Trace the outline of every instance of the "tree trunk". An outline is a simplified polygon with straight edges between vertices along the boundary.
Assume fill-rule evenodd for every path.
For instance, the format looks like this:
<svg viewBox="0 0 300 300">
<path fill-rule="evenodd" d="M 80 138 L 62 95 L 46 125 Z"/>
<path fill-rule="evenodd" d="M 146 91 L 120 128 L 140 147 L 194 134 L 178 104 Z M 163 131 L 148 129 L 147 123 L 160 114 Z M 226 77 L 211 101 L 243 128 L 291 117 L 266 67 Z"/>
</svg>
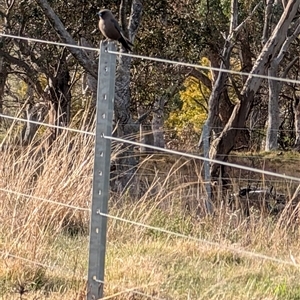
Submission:
<svg viewBox="0 0 300 300">
<path fill-rule="evenodd" d="M 262 45 L 266 45 L 265 44 L 270 36 L 271 30 L 272 10 L 274 2 L 274 0 L 267 0 L 266 3 L 265 13 L 264 22 L 262 41 Z"/>
<path fill-rule="evenodd" d="M 96 78 L 89 73 L 90 72 L 85 71 L 84 76 L 83 74 L 82 91 L 83 95 L 87 96 L 91 96 L 92 100 L 92 106 L 94 107 L 96 106 L 97 90 L 97 78 Z M 87 57 L 91 60 L 96 60 L 96 53 L 95 51 L 91 51 L 85 50 Z M 83 46 L 92 48 L 94 46 L 84 38 L 82 37 L 80 41 L 82 45 Z"/>
<path fill-rule="evenodd" d="M 154 140 L 154 145 L 158 147 L 165 148 L 164 132 L 163 128 L 164 124 L 164 115 L 165 97 L 163 96 L 161 97 L 156 99 L 154 105 L 153 115 L 152 122 L 152 129 Z"/>
<path fill-rule="evenodd" d="M 279 114 L 279 106 L 278 102 L 279 94 L 279 82 L 274 80 L 269 80 L 269 90 L 268 113 L 268 121 L 266 138 L 265 151 L 278 150 L 278 132 L 280 123 Z M 272 63 L 268 71 L 268 75 L 273 77 L 277 77 L 278 64 Z"/>
<path fill-rule="evenodd" d="M 8 75 L 6 62 L 5 61 L 3 57 L 0 57 L 0 114 L 3 114 L 3 101 L 5 89 L 5 85 L 7 78 Z M 2 119 L 0 116 L 0 124 L 2 123 Z"/>
<path fill-rule="evenodd" d="M 119 137 L 134 138 L 138 132 L 139 127 L 132 119 L 130 111 L 130 70 L 132 58 L 130 57 L 120 55 L 116 73 L 115 98 L 114 102 L 115 106 L 115 122 L 118 126 L 117 130 L 117 134 Z M 112 184 L 112 189 L 118 192 L 124 192 L 130 185 L 131 180 L 132 180 L 136 170 L 137 160 L 135 159 L 133 146 L 124 144 L 116 163 L 116 174 L 114 182 Z M 131 12 L 128 27 L 129 39 L 133 42 L 141 20 L 142 12 L 142 5 L 140 0 L 133 0 L 131 7 Z M 121 12 L 122 8 L 120 8 Z"/>
<path fill-rule="evenodd" d="M 294 118 L 295 128 L 296 136 L 294 146 L 294 150 L 296 151 L 300 151 L 300 100 L 299 96 L 294 99 L 294 103 L 293 107 L 294 111 Z"/>
<path fill-rule="evenodd" d="M 51 110 L 51 116 L 49 116 L 49 122 L 51 119 L 51 125 L 56 125 L 64 127 L 70 123 L 71 114 L 70 116 L 71 100 L 72 96 L 71 95 L 70 76 L 67 63 L 66 56 L 66 51 L 63 51 L 60 61 L 58 63 L 54 77 L 49 79 L 48 89 L 49 93 L 49 99 L 51 102 L 51 107 L 49 113 Z M 54 141 L 61 131 L 60 129 L 51 128 L 50 144 Z"/>
<path fill-rule="evenodd" d="M 241 93 L 240 103 L 236 105 L 230 118 L 220 136 L 211 144 L 210 151 L 210 158 L 223 161 L 233 148 L 235 144 L 235 139 L 237 132 L 236 128 L 240 128 L 244 127 L 247 118 L 254 100 L 254 96 L 261 85 L 262 79 L 260 78 L 249 75 Z M 296 13 L 300 3 L 300 0 L 295 0 L 297 1 L 290 0 L 276 27 L 268 41 L 263 48 L 252 69 L 251 74 L 264 75 L 267 69 L 282 45 L 286 37 L 290 25 Z M 211 171 L 212 177 L 219 177 L 220 168 L 218 164 L 211 164 Z"/>
<path fill-rule="evenodd" d="M 29 105 L 26 109 L 26 118 L 28 121 L 24 126 L 22 129 L 21 136 L 21 145 L 29 145 L 32 141 L 39 127 L 39 125 L 29 122 L 32 121 L 43 122 L 46 116 L 48 110 L 45 105 L 44 103 L 37 103 L 34 105 Z"/>
<path fill-rule="evenodd" d="M 146 145 L 154 145 L 154 141 L 153 134 L 151 129 L 151 125 L 148 124 L 148 122 L 144 122 L 149 115 L 149 111 L 146 111 L 144 107 L 138 103 L 137 107 L 137 111 L 139 120 L 138 119 L 139 127 L 139 133 L 140 139 L 139 137 L 139 142 Z M 150 149 L 145 146 L 141 146 L 140 148 L 140 152 L 143 153 L 154 153 L 153 149 Z"/>
<path fill-rule="evenodd" d="M 266 140 L 265 151 L 278 150 L 278 132 L 280 123 L 279 112 L 279 106 L 278 102 L 279 96 L 282 86 L 282 82 L 270 79 L 269 80 L 269 92 L 268 115 L 268 123 Z M 289 46 L 295 39 L 298 35 L 300 30 L 299 19 L 294 25 L 291 31 L 293 32 L 285 41 L 282 46 L 279 53 L 276 58 L 274 58 L 269 67 L 268 74 L 271 77 L 277 77 L 279 76 L 278 72 L 279 66 L 285 55 Z M 286 75 L 296 60 L 294 59 L 286 68 L 282 76 L 282 77 L 286 77 Z"/>
</svg>

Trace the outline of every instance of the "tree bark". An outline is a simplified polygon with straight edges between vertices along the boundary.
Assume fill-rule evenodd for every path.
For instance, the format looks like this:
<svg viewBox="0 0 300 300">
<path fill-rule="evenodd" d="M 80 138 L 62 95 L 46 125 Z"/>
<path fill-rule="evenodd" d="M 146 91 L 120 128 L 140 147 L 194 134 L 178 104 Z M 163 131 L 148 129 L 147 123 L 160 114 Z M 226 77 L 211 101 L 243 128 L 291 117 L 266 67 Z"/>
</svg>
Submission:
<svg viewBox="0 0 300 300">
<path fill-rule="evenodd" d="M 97 90 L 97 78 L 96 78 L 89 73 L 90 72 L 85 71 L 85 73 L 83 76 L 82 89 L 83 95 L 88 96 L 86 95 L 90 95 L 92 99 L 92 103 L 94 107 L 96 106 Z M 95 51 L 91 51 L 85 50 L 87 57 L 91 60 L 96 60 L 96 53 Z M 84 38 L 82 37 L 80 41 L 82 46 L 89 47 L 93 47 L 93 45 L 88 41 Z"/>
<path fill-rule="evenodd" d="M 141 104 L 139 103 L 137 106 L 138 119 L 139 127 L 139 133 L 140 139 L 139 137 L 139 142 L 146 145 L 154 145 L 154 141 L 153 134 L 151 130 L 151 125 L 147 122 L 145 122 L 146 118 L 149 116 L 150 112 L 146 111 L 145 107 Z M 153 149 L 150 149 L 145 146 L 141 146 L 139 150 L 140 150 L 141 153 L 154 153 Z"/>
</svg>

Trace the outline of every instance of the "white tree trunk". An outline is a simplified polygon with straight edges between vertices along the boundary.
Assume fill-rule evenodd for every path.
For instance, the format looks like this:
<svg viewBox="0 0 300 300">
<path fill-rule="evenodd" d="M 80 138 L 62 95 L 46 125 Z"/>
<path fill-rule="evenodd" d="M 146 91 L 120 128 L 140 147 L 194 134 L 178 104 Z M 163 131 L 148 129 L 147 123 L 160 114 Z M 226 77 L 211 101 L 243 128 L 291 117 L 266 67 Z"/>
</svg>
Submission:
<svg viewBox="0 0 300 300">
<path fill-rule="evenodd" d="M 266 142 L 265 147 L 265 151 L 278 150 L 278 133 L 280 121 L 279 113 L 280 113 L 278 101 L 280 92 L 282 87 L 282 82 L 270 79 L 269 80 L 269 91 L 268 114 L 268 120 Z M 291 29 L 292 34 L 287 37 L 281 48 L 277 57 L 273 59 L 268 70 L 268 75 L 271 77 L 279 77 L 279 71 L 278 73 L 279 66 L 285 55 L 290 44 L 297 38 L 300 31 L 300 20 L 298 20 Z M 286 75 L 296 60 L 295 58 L 286 68 L 281 77 L 286 77 Z"/>
<path fill-rule="evenodd" d="M 268 117 L 267 130 L 265 147 L 265 151 L 277 150 L 278 148 L 278 137 L 277 139 L 280 122 L 279 115 L 279 107 L 278 103 L 279 93 L 279 87 L 280 85 L 278 81 L 273 80 L 269 80 L 269 90 L 268 113 Z M 268 71 L 268 75 L 273 77 L 277 76 L 278 65 L 276 64 L 277 65 L 272 64 Z"/>
<path fill-rule="evenodd" d="M 299 151 L 300 151 L 300 100 L 298 96 L 296 100 L 295 98 L 294 109 L 294 119 L 295 127 L 296 137 L 294 145 L 294 150 Z"/>
</svg>

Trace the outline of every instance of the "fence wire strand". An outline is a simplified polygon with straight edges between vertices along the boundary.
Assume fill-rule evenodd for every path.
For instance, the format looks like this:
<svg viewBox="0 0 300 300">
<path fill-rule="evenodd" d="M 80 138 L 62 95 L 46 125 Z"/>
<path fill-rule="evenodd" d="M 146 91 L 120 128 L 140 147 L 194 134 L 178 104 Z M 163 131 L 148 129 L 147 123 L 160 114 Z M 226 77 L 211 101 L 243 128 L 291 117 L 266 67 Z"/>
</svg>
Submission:
<svg viewBox="0 0 300 300">
<path fill-rule="evenodd" d="M 34 42 L 48 44 L 59 46 L 74 48 L 91 51 L 94 51 L 99 52 L 99 48 L 96 48 L 84 46 L 73 44 L 69 44 L 60 42 L 56 42 L 45 40 L 33 38 L 29 37 L 19 36 L 8 34 L 0 33 L 0 36 L 16 39 L 25 40 L 30 42 Z"/>
<path fill-rule="evenodd" d="M 147 287 L 155 285 L 156 284 L 152 283 L 150 284 L 146 284 L 141 286 L 130 288 L 125 288 L 125 289 L 110 295 L 100 298 L 103 300 L 107 300 L 112 299 L 116 297 L 121 295 L 130 293 L 140 295 L 151 299 L 158 300 L 165 300 L 165 299 L 155 296 L 144 293 L 138 290 L 138 289 L 147 288 Z M 109 283 L 106 283 L 106 285 L 109 285 Z"/>
<path fill-rule="evenodd" d="M 291 261 L 291 262 L 258 253 L 235 248 L 230 246 L 223 245 L 219 243 L 197 238 L 161 228 L 134 221 L 116 216 L 99 212 L 99 215 L 112 219 L 113 219 L 127 223 L 137 226 L 153 230 L 173 236 L 190 240 L 211 246 L 215 248 L 226 250 L 237 253 L 247 256 L 258 258 L 288 265 L 291 265 L 296 267 L 300 267 L 300 265 L 295 263 L 295 261 Z M 12 193 L 26 197 L 32 198 L 38 200 L 48 202 L 57 205 L 59 205 L 78 210 L 90 211 L 91 209 L 78 207 L 58 202 L 45 199 L 44 198 L 36 197 L 13 191 L 0 188 L 1 191 Z"/>
<path fill-rule="evenodd" d="M 288 180 L 299 182 L 300 182 L 300 178 L 295 177 L 287 175 L 284 175 L 273 172 L 263 170 L 235 164 L 227 162 L 212 159 L 197 155 L 182 152 L 174 150 L 159 147 L 145 144 L 128 140 L 120 138 L 109 136 L 104 135 L 104 138 L 106 138 L 117 142 L 129 144 L 141 147 L 145 147 L 151 149 L 167 153 L 181 156 L 195 159 L 205 161 L 212 163 L 220 164 L 225 166 L 232 167 L 249 171 L 272 176 L 282 178 Z"/>
<path fill-rule="evenodd" d="M 280 81 L 289 83 L 300 84 L 300 81 L 298 80 L 287 78 L 276 77 L 267 75 L 263 75 L 232 70 L 228 69 L 217 68 L 213 67 L 196 64 L 176 61 L 165 59 L 145 56 L 132 54 L 133 53 L 128 53 L 112 51 L 107 51 L 110 53 L 116 55 L 120 55 L 133 58 L 137 58 L 142 60 L 146 60 L 159 62 L 164 63 L 178 65 L 188 67 L 201 69 L 210 71 L 214 71 L 226 73 L 234 75 L 248 76 L 253 77 L 264 79 Z"/>
<path fill-rule="evenodd" d="M 251 258 L 256 258 L 273 262 L 280 264 L 288 265 L 299 268 L 300 264 L 296 263 L 295 260 L 288 261 L 278 258 L 273 257 L 255 252 L 249 251 L 231 246 L 223 245 L 219 243 L 206 240 L 191 236 L 186 235 L 161 228 L 134 221 L 126 219 L 116 216 L 100 212 L 99 213 L 101 216 L 119 221 L 130 224 L 148 229 L 167 234 L 172 236 L 189 240 L 213 247 L 222 250 L 226 250 L 235 253 L 250 257 Z"/>
<path fill-rule="evenodd" d="M 36 261 L 28 259 L 18 255 L 13 254 L 7 251 L 4 251 L 0 250 L 0 255 L 2 255 L 3 259 L 11 258 L 14 259 L 22 261 L 32 265 L 35 265 L 44 268 L 48 270 L 53 271 L 57 270 L 64 273 L 65 277 L 66 275 L 70 276 L 75 277 L 81 280 L 86 280 L 85 277 L 78 274 L 75 274 L 74 270 L 62 268 L 61 266 L 55 265 L 49 265 Z"/>
<path fill-rule="evenodd" d="M 141 147 L 145 147 L 151 149 L 156 150 L 167 153 L 172 154 L 178 155 L 186 157 L 219 164 L 235 168 L 258 173 L 263 174 L 281 178 L 293 181 L 300 182 L 300 178 L 295 177 L 283 174 L 279 174 L 277 173 L 255 168 L 240 165 L 222 161 L 210 159 L 205 157 L 193 154 L 186 153 L 170 149 L 149 145 L 120 138 L 109 136 L 104 136 L 105 138 L 122 143 L 125 143 Z M 0 113 L 0 117 L 11 119 L 23 122 L 28 122 L 53 128 L 55 128 L 83 134 L 95 136 L 95 133 L 87 131 L 55 125 L 50 124 L 36 121 L 33 121 L 6 115 Z"/>
<path fill-rule="evenodd" d="M 52 204 L 69 208 L 76 210 L 86 211 L 90 211 L 90 209 L 76 206 L 73 205 L 60 202 L 54 201 L 40 197 L 30 195 L 16 191 L 10 190 L 11 189 L 0 188 L 0 192 L 1 191 L 19 196 L 25 197 L 31 199 L 49 203 Z"/>
<path fill-rule="evenodd" d="M 204 70 L 221 72 L 225 72 L 229 74 L 236 75 L 256 77 L 258 78 L 278 81 L 297 84 L 300 84 L 299 80 L 288 78 L 274 77 L 276 76 L 263 75 L 251 73 L 236 71 L 228 69 L 217 68 L 213 67 L 196 64 L 177 61 L 166 59 L 128 53 L 112 51 L 107 52 L 115 55 L 119 55 L 126 56 L 132 58 L 136 58 L 142 60 L 146 60 L 159 62 L 163 63 L 183 66 L 187 67 L 196 68 Z M 74 44 L 70 44 L 39 39 L 28 37 L 12 35 L 8 34 L 0 33 L 0 36 L 17 39 L 25 40 L 35 42 L 55 45 L 60 46 L 75 48 L 91 51 L 95 51 L 99 52 L 99 49 L 97 48 L 82 46 Z"/>
<path fill-rule="evenodd" d="M 53 271 L 56 267 L 55 266 L 51 266 L 35 261 L 29 259 L 16 255 L 12 254 L 8 252 L 5 252 L 0 250 L 0 252 L 4 258 L 9 258 L 9 257 L 20 260 L 24 261 L 31 264 L 36 265 L 49 269 Z"/>
<path fill-rule="evenodd" d="M 95 136 L 95 133 L 87 131 L 77 129 L 73 128 L 63 127 L 65 126 L 54 125 L 47 123 L 37 121 L 29 120 L 17 117 L 15 117 L 3 114 L 0 113 L 0 117 L 17 121 L 28 123 L 30 123 L 43 126 L 48 126 L 46 127 L 52 128 L 64 130 L 78 133 L 83 134 Z"/>
</svg>

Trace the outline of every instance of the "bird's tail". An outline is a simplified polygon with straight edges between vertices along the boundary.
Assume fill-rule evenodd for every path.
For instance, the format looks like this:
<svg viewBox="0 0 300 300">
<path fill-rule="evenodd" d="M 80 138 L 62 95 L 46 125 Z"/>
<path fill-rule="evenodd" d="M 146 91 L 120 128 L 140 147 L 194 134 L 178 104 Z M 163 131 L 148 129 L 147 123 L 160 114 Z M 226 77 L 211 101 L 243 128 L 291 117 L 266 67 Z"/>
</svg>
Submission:
<svg viewBox="0 0 300 300">
<path fill-rule="evenodd" d="M 121 36 L 118 41 L 122 44 L 126 51 L 132 52 L 132 50 L 130 46 L 134 46 L 133 45 L 129 40 L 122 36 Z"/>
</svg>

